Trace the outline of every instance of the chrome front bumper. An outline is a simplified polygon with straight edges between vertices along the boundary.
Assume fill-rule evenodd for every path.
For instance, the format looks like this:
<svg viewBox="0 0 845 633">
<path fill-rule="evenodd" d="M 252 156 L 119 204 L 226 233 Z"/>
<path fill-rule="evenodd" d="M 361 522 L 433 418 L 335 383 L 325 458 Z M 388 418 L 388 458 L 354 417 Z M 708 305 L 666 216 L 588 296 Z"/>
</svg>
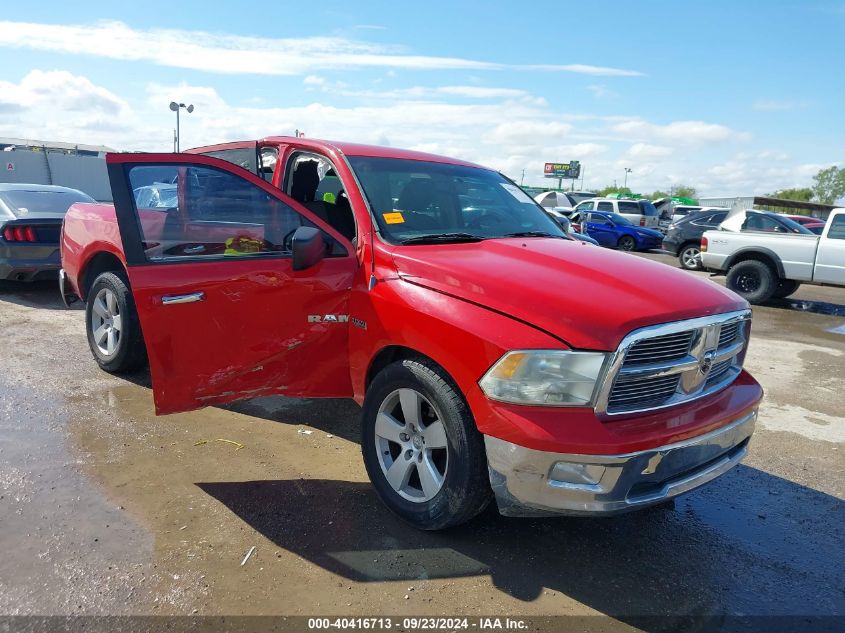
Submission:
<svg viewBox="0 0 845 633">
<path fill-rule="evenodd" d="M 689 491 L 714 479 L 737 465 L 747 453 L 747 444 L 753 432 L 757 414 L 756 410 L 715 431 L 677 443 L 639 452 L 616 455 L 592 455 L 553 453 L 529 449 L 486 435 L 485 440 L 490 479 L 500 513 L 507 516 L 540 516 L 550 514 L 582 515 L 615 514 L 655 504 Z"/>
</svg>

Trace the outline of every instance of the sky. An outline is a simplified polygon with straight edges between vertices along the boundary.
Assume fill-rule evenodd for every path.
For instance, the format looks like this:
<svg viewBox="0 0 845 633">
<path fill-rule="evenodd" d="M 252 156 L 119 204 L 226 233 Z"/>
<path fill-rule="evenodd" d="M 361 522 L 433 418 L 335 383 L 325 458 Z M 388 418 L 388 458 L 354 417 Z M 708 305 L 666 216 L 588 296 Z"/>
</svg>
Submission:
<svg viewBox="0 0 845 633">
<path fill-rule="evenodd" d="M 309 137 L 395 146 L 454 156 L 492 167 L 527 185 L 547 185 L 542 163 L 581 160 L 586 190 L 625 182 L 636 192 L 648 193 L 680 184 L 694 185 L 702 196 L 767 194 L 781 188 L 809 186 L 819 168 L 845 164 L 844 80 L 845 0 L 744 0 L 547 3 L 426 1 L 422 3 L 344 1 L 244 3 L 184 0 L 125 3 L 91 1 L 71 3 L 43 0 L 4 4 L 0 19 L 0 136 L 103 145 L 121 150 L 172 151 L 175 116 L 167 107 L 172 100 L 195 105 L 194 113 L 181 115 L 182 148 L 303 131 Z"/>
</svg>

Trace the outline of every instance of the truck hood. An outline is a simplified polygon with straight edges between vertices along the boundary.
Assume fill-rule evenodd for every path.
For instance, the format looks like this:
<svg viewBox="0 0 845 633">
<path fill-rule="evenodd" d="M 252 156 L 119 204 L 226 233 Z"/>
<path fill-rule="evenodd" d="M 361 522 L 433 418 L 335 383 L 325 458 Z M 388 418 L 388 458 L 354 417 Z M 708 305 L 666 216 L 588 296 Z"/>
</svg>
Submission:
<svg viewBox="0 0 845 633">
<path fill-rule="evenodd" d="M 511 238 L 464 244 L 403 246 L 393 251 L 393 258 L 400 278 L 505 314 L 548 332 L 575 348 L 608 351 L 615 350 L 624 336 L 633 330 L 644 326 L 744 309 L 749 306 L 742 298 L 714 282 L 696 277 L 687 272 L 633 255 L 593 247 L 585 243 L 561 239 Z"/>
</svg>

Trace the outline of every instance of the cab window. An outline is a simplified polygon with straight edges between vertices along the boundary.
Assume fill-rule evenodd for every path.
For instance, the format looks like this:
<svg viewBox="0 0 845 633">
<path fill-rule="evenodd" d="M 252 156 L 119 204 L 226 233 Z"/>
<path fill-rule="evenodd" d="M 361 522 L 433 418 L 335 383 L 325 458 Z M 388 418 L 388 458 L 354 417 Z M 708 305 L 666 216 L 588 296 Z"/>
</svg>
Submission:
<svg viewBox="0 0 845 633">
<path fill-rule="evenodd" d="M 149 262 L 178 258 L 242 257 L 264 255 L 290 256 L 291 239 L 295 230 L 301 226 L 315 226 L 309 220 L 292 208 L 255 185 L 229 172 L 210 167 L 172 164 L 160 165 L 139 165 L 129 167 L 128 178 L 134 194 L 135 207 L 146 258 Z M 345 254 L 345 250 L 329 235 L 324 234 L 327 245 L 327 254 Z"/>
<path fill-rule="evenodd" d="M 619 213 L 626 213 L 640 215 L 640 208 L 638 202 L 628 201 L 618 201 L 619 209 Z"/>
<path fill-rule="evenodd" d="M 827 237 L 830 239 L 845 240 L 845 214 L 841 214 L 834 217 L 829 228 Z"/>
<path fill-rule="evenodd" d="M 351 241 L 356 238 L 356 226 L 351 205 L 333 164 L 326 157 L 311 153 L 301 152 L 294 155 L 288 163 L 287 173 L 289 174 L 286 190 L 290 196 Z"/>
<path fill-rule="evenodd" d="M 603 202 L 598 202 L 597 206 L 597 210 L 600 211 L 613 212 L 613 203 L 608 201 Z"/>
</svg>

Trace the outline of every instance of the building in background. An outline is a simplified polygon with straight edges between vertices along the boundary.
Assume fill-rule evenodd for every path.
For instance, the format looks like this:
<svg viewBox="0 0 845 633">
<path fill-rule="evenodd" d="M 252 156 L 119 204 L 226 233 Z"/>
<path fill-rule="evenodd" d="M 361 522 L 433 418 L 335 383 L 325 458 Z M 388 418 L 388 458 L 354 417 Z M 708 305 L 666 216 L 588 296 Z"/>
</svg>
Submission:
<svg viewBox="0 0 845 633">
<path fill-rule="evenodd" d="M 107 174 L 105 159 L 105 153 L 117 151 L 109 147 L 50 141 L 0 137 L 0 183 L 28 183 L 65 186 L 82 191 L 98 201 L 111 201 L 112 197 Z"/>
</svg>

